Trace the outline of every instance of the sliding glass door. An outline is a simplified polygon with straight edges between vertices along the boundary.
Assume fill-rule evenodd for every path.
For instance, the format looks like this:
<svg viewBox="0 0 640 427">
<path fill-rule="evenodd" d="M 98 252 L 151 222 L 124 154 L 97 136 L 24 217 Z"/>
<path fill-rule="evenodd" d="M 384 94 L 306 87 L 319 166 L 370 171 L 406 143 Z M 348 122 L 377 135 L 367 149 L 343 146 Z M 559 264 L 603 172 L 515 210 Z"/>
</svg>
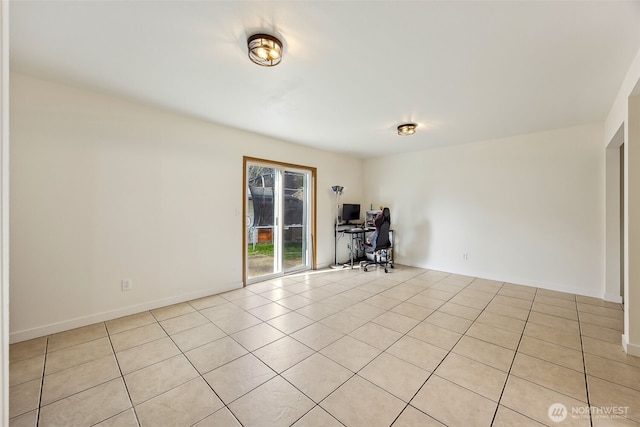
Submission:
<svg viewBox="0 0 640 427">
<path fill-rule="evenodd" d="M 313 267 L 312 238 L 312 183 L 314 176 L 314 170 L 301 167 L 245 158 L 245 178 L 246 186 L 245 213 L 245 246 L 244 250 L 245 266 L 245 283 L 250 283 L 296 271 L 309 269 Z"/>
</svg>

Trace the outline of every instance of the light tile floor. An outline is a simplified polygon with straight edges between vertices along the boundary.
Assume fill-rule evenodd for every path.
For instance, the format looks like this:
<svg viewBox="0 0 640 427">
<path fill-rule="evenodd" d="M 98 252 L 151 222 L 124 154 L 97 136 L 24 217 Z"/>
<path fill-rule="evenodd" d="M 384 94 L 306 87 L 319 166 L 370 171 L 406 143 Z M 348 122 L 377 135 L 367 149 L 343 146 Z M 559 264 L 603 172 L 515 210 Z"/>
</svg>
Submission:
<svg viewBox="0 0 640 427">
<path fill-rule="evenodd" d="M 228 292 L 16 344 L 10 346 L 10 426 L 297 426 L 516 426 L 556 425 L 597 426 L 640 425 L 640 359 L 625 355 L 620 343 L 623 324 L 622 306 L 593 298 L 397 265 L 388 275 L 379 271 L 331 270 L 286 277 Z"/>
</svg>

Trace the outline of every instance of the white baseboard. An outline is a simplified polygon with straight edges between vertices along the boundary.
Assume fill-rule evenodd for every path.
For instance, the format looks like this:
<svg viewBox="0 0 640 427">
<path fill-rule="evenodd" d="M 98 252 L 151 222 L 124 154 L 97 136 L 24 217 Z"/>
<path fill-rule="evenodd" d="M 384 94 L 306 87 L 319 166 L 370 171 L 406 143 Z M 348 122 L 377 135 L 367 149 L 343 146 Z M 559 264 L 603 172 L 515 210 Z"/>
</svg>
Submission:
<svg viewBox="0 0 640 427">
<path fill-rule="evenodd" d="M 69 330 L 134 314 L 192 300 L 199 298 L 208 296 L 213 294 L 211 290 L 203 290 L 201 291 L 179 295 L 143 303 L 122 308 L 71 319 L 21 331 L 11 332 L 9 339 L 11 344 L 57 333 Z M 222 289 L 215 293 L 221 293 L 236 289 L 241 288 L 243 284 L 237 284 L 229 287 L 229 289 Z"/>
<path fill-rule="evenodd" d="M 621 303 L 623 302 L 623 298 L 621 296 L 614 294 L 605 293 L 602 298 L 603 299 L 606 301 L 617 303 Z"/>
<path fill-rule="evenodd" d="M 626 334 L 622 334 L 622 345 L 626 353 L 631 356 L 640 357 L 640 345 L 630 343 Z"/>
<path fill-rule="evenodd" d="M 603 295 L 600 290 L 592 289 L 587 289 L 560 283 L 552 283 L 534 280 L 527 278 L 508 276 L 502 276 L 486 272 L 471 269 L 465 270 L 456 269 L 450 266 L 430 265 L 421 264 L 417 265 L 408 265 L 421 268 L 468 276 L 480 278 L 514 284 L 561 292 L 602 299 Z"/>
</svg>

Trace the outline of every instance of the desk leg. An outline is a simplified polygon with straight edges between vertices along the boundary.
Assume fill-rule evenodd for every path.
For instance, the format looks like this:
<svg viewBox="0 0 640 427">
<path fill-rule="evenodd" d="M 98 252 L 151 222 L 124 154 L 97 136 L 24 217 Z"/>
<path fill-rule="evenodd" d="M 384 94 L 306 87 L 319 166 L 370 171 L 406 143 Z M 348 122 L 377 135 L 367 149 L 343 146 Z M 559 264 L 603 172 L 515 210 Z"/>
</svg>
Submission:
<svg viewBox="0 0 640 427">
<path fill-rule="evenodd" d="M 352 233 L 349 235 L 351 236 L 350 243 L 351 244 L 350 249 L 350 255 L 351 269 L 353 269 L 354 259 L 354 234 Z"/>
</svg>

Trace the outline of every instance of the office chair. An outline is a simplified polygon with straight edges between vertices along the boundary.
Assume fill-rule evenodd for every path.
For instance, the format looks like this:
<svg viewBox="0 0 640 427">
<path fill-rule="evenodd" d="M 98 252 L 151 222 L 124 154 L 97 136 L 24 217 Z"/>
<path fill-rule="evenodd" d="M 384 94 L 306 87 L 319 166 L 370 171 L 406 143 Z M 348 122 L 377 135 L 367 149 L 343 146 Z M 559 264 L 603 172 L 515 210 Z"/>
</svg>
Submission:
<svg viewBox="0 0 640 427">
<path fill-rule="evenodd" d="M 383 222 L 377 229 L 378 234 L 376 239 L 375 246 L 373 249 L 373 261 L 364 262 L 361 266 L 366 273 L 370 265 L 383 266 L 385 273 L 388 273 L 388 267 L 394 268 L 392 257 L 392 243 L 390 237 L 390 222 Z"/>
</svg>

